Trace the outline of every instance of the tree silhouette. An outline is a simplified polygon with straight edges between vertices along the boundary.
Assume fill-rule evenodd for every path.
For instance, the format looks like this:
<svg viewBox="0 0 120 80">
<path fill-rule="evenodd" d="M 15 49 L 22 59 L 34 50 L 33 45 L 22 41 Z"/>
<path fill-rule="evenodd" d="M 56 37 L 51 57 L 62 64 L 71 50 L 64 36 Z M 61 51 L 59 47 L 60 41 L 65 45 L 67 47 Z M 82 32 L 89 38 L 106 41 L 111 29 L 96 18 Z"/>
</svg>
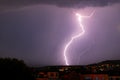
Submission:
<svg viewBox="0 0 120 80">
<path fill-rule="evenodd" d="M 32 76 L 32 72 L 29 67 L 25 65 L 24 61 L 13 58 L 14 59 L 8 58 L 0 58 L 0 80 L 9 80 L 7 79 L 12 80 L 34 80 L 34 77 Z"/>
</svg>

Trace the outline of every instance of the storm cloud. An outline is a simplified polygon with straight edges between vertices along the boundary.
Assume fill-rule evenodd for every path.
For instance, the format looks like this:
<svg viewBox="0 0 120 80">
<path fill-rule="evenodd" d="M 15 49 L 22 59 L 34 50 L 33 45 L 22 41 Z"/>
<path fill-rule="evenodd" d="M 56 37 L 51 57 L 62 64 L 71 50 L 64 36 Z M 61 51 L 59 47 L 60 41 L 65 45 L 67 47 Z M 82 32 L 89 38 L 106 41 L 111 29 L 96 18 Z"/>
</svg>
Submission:
<svg viewBox="0 0 120 80">
<path fill-rule="evenodd" d="M 2 10 L 20 8 L 28 6 L 32 6 L 41 4 L 50 5 L 54 5 L 59 7 L 74 8 L 78 8 L 93 7 L 101 7 L 111 5 L 117 3 L 119 3 L 120 1 L 120 0 L 0 0 L 0 8 L 1 12 Z"/>
</svg>

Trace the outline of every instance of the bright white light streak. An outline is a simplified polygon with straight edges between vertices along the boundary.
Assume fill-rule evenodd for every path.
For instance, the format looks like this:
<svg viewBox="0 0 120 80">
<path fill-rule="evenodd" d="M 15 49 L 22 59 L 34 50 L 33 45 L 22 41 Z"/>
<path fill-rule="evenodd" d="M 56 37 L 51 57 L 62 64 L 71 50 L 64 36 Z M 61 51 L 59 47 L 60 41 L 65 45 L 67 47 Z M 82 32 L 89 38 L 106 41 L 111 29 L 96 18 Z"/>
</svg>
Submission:
<svg viewBox="0 0 120 80">
<path fill-rule="evenodd" d="M 88 16 L 83 16 L 78 13 L 75 13 L 75 14 L 77 17 L 79 22 L 79 26 L 81 30 L 81 32 L 77 35 L 73 36 L 69 42 L 65 45 L 64 52 L 64 56 L 65 64 L 68 65 L 69 65 L 69 63 L 67 57 L 67 51 L 73 41 L 78 38 L 82 36 L 85 32 L 84 26 L 83 26 L 82 22 L 82 18 L 89 18 L 94 15 L 95 11 L 95 10 Z"/>
</svg>

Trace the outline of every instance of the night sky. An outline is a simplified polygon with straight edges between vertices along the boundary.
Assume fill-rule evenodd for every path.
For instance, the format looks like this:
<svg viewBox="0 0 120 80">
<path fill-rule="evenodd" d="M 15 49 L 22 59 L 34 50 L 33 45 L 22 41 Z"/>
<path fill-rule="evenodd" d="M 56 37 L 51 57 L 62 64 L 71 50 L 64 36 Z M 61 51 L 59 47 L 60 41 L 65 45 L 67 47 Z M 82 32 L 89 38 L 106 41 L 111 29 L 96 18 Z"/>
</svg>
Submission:
<svg viewBox="0 0 120 80">
<path fill-rule="evenodd" d="M 67 42 L 71 39 L 71 37 L 77 34 L 81 31 L 79 27 L 79 24 L 77 18 L 74 13 L 74 12 L 78 12 L 82 15 L 89 15 L 94 9 L 95 11 L 94 15 L 91 18 L 83 19 L 83 24 L 85 27 L 85 34 L 79 38 L 74 41 L 69 48 L 68 52 L 67 57 L 69 61 L 70 65 L 84 65 L 98 62 L 108 60 L 120 60 L 120 0 L 11 0 L 0 0 L 0 57 L 5 57 L 16 58 L 24 60 L 27 65 L 32 66 L 37 66 L 58 65 L 65 65 L 64 57 L 63 55 L 63 51 Z"/>
</svg>

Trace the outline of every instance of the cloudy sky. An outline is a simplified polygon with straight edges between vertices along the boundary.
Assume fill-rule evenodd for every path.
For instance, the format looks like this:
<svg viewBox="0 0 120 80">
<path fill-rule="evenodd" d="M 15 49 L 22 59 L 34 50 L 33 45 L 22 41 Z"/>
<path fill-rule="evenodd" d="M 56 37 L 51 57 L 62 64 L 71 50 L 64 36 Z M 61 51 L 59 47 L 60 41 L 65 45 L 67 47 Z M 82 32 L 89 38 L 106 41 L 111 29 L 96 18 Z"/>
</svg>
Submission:
<svg viewBox="0 0 120 80">
<path fill-rule="evenodd" d="M 67 58 L 71 66 L 72 65 L 81 65 L 94 63 L 106 60 L 116 60 L 120 59 L 120 44 L 119 46 L 120 40 L 120 0 L 65 0 L 11 0 L 13 1 L 5 0 L 1 0 L 0 3 L 0 57 L 7 57 L 16 58 L 24 60 L 27 65 L 32 66 L 37 66 L 58 65 L 65 65 L 65 62 L 63 52 L 66 44 L 70 41 L 71 37 L 76 35 L 81 32 L 81 30 L 79 26 L 79 23 L 75 14 L 75 12 L 76 12 L 82 15 L 88 15 L 95 10 L 95 12 L 93 16 L 89 18 L 84 18 L 82 21 L 83 26 L 84 24 L 85 30 L 85 34 L 83 35 L 79 38 L 75 40 L 74 41 L 70 46 L 67 52 Z"/>
</svg>

